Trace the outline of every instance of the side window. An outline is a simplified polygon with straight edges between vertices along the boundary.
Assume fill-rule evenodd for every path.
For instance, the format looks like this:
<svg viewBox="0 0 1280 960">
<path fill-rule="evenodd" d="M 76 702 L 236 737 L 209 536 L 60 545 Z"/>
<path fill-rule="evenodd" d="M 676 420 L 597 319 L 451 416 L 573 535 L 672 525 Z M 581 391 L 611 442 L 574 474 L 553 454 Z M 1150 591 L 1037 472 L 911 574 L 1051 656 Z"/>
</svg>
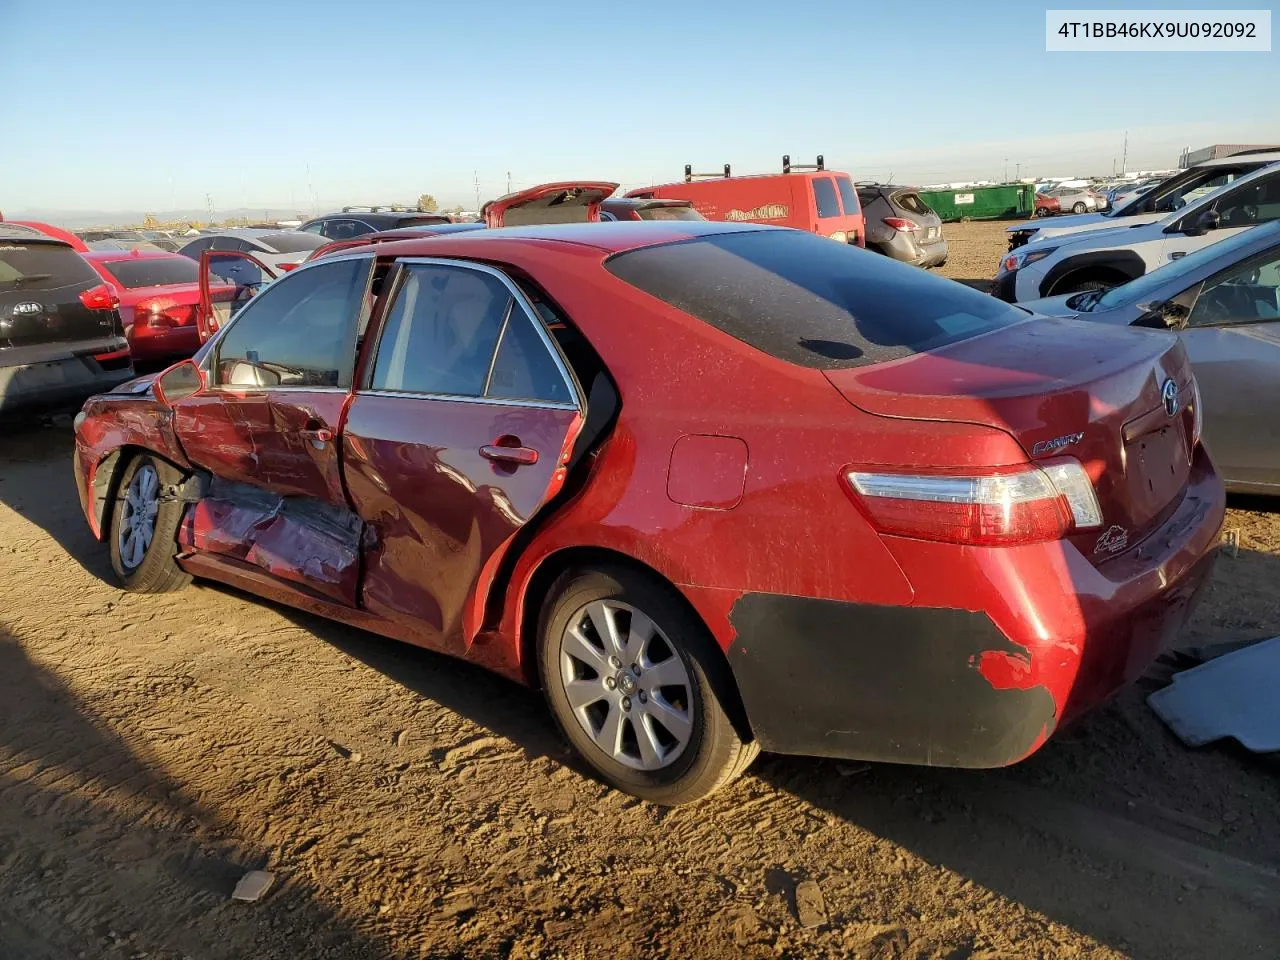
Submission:
<svg viewBox="0 0 1280 960">
<path fill-rule="evenodd" d="M 1280 218 L 1280 176 L 1268 176 L 1233 191 L 1219 200 L 1215 205 L 1221 217 L 1221 226 L 1226 227 L 1246 227 Z"/>
<path fill-rule="evenodd" d="M 324 235 L 333 240 L 342 240 L 354 238 L 369 232 L 365 225 L 357 221 L 349 219 L 332 220 L 325 224 Z"/>
<path fill-rule="evenodd" d="M 271 387 L 348 387 L 351 381 L 355 357 L 355 328 L 364 304 L 372 261 L 369 257 L 318 263 L 275 281 L 245 307 L 218 342 L 215 369 L 217 385 Z"/>
<path fill-rule="evenodd" d="M 194 259 L 199 259 L 201 253 L 211 247 L 212 242 L 212 238 L 204 237 L 192 241 L 181 249 L 183 254 Z"/>
<path fill-rule="evenodd" d="M 1218 276 L 1207 281 L 1196 300 L 1187 322 L 1189 327 L 1198 327 L 1271 321 L 1280 318 L 1280 254 L 1273 252 L 1266 256 L 1241 264 Z"/>
<path fill-rule="evenodd" d="M 319 235 L 323 235 L 324 232 L 325 222 L 321 221 L 310 223 L 298 228 L 300 232 L 305 232 Z"/>
<path fill-rule="evenodd" d="M 845 215 L 858 215 L 861 211 L 859 197 L 855 192 L 852 182 L 847 176 L 837 176 L 836 183 Z"/>
<path fill-rule="evenodd" d="M 407 266 L 381 335 L 371 382 L 372 389 L 428 394 L 570 402 L 569 391 L 547 347 L 533 326 L 533 322 L 500 279 L 483 271 L 423 264 Z"/>
<path fill-rule="evenodd" d="M 811 180 L 816 204 L 818 218 L 838 217 L 842 214 L 837 199 L 834 185 L 830 177 L 818 177 Z"/>
</svg>

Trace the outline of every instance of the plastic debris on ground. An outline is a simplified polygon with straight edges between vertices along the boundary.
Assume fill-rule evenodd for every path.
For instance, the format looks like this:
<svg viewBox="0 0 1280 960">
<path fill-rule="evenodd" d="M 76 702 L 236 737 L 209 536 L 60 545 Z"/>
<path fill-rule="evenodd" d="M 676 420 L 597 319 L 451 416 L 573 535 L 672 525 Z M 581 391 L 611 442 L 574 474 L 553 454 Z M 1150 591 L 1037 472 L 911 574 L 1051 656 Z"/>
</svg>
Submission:
<svg viewBox="0 0 1280 960">
<path fill-rule="evenodd" d="M 1186 745 L 1196 747 L 1227 737 L 1234 738 L 1250 751 L 1260 753 L 1280 752 L 1280 636 L 1225 653 L 1174 676 L 1170 685 L 1149 695 L 1146 702 Z"/>
</svg>

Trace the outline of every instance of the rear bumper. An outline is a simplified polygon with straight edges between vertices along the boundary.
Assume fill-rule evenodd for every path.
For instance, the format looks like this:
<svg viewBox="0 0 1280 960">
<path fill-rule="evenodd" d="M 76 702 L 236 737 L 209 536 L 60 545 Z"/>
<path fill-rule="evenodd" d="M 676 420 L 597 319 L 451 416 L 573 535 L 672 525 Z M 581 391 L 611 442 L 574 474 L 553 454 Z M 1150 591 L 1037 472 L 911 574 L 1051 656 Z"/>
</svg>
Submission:
<svg viewBox="0 0 1280 960">
<path fill-rule="evenodd" d="M 135 362 L 143 362 L 190 357 L 200 346 L 198 331 L 194 325 L 169 328 L 156 328 L 138 325 L 130 325 L 126 331 L 132 355 Z"/>
<path fill-rule="evenodd" d="M 79 403 L 92 394 L 106 391 L 134 376 L 126 341 L 120 340 L 114 349 L 103 349 L 104 354 L 115 354 L 114 362 L 109 369 L 92 356 L 78 356 L 4 366 L 0 366 L 0 413 L 31 412 Z"/>
<path fill-rule="evenodd" d="M 1197 601 L 1211 571 L 1226 503 L 1222 484 L 1202 453 L 1182 503 L 1162 527 L 1126 553 L 1096 566 L 1066 541 L 1007 548 L 968 548 L 896 538 L 884 538 L 917 593 L 914 606 L 892 607 L 761 593 L 743 594 L 729 615 L 735 637 L 727 653 L 752 730 L 764 749 L 776 752 L 956 767 L 997 767 L 1017 762 L 1037 750 L 1060 725 L 1110 697 L 1172 643 Z"/>
<path fill-rule="evenodd" d="M 881 248 L 891 257 L 899 261 L 928 268 L 941 265 L 946 262 L 948 256 L 947 241 L 941 238 L 930 243 L 921 243 L 909 235 L 895 230 L 892 237 L 886 242 L 880 244 Z"/>
</svg>

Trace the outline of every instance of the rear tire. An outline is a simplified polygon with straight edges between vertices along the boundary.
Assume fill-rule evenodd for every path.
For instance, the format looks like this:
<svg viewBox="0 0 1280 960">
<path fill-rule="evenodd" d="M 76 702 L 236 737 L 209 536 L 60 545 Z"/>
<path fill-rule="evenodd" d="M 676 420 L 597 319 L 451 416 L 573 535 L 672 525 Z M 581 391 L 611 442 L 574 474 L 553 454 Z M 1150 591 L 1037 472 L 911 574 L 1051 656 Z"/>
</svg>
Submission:
<svg viewBox="0 0 1280 960">
<path fill-rule="evenodd" d="M 108 533 L 112 567 L 125 591 L 145 593 L 169 592 L 187 586 L 192 578 L 177 565 L 175 557 L 177 552 L 176 535 L 182 512 L 182 502 L 161 497 L 165 489 L 182 481 L 182 473 L 171 464 L 150 454 L 139 454 L 127 464 L 116 490 Z"/>
<path fill-rule="evenodd" d="M 760 752 L 757 743 L 742 738 L 723 705 L 735 702 L 714 642 L 704 626 L 668 587 L 645 575 L 623 568 L 567 572 L 552 588 L 539 620 L 539 669 L 545 695 L 562 732 L 585 761 L 609 784 L 642 799 L 665 805 L 683 804 L 706 797 L 740 775 Z"/>
<path fill-rule="evenodd" d="M 1074 214 L 1082 214 L 1087 212 L 1087 205 L 1082 202 L 1078 202 L 1073 205 L 1072 210 Z"/>
</svg>

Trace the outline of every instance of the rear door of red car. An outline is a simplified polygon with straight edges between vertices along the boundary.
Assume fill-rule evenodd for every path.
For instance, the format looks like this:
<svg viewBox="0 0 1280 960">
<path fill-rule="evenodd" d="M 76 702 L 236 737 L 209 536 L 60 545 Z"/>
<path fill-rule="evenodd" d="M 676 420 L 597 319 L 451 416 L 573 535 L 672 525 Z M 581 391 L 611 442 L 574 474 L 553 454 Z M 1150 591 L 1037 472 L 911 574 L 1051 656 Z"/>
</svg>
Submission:
<svg viewBox="0 0 1280 960">
<path fill-rule="evenodd" d="M 478 628 L 487 587 L 515 533 L 563 486 L 567 459 L 581 427 L 581 392 L 546 330 L 516 286 L 497 269 L 465 262 L 424 258 L 402 261 L 393 280 L 377 340 L 347 413 L 343 435 L 344 476 L 351 505 L 375 532 L 365 556 L 361 606 L 404 626 L 423 644 L 456 652 L 466 646 Z"/>
<path fill-rule="evenodd" d="M 338 452 L 343 412 L 350 395 L 359 325 L 365 319 L 373 257 L 352 256 L 327 259 L 301 269 L 267 288 L 240 311 L 216 343 L 208 360 L 208 389 L 175 405 L 175 428 L 189 459 L 212 473 L 219 483 L 191 515 L 190 546 L 263 567 L 272 575 L 350 605 L 355 605 L 360 526 L 346 503 Z"/>
</svg>

